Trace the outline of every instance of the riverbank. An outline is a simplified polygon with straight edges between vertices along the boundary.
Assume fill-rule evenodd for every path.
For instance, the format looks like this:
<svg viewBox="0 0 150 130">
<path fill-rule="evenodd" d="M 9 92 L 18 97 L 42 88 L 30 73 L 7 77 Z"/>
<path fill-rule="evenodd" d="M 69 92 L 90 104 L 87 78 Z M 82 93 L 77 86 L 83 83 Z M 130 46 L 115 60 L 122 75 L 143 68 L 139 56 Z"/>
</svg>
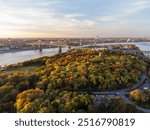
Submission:
<svg viewBox="0 0 150 130">
<path fill-rule="evenodd" d="M 0 50 L 0 54 L 8 53 L 12 53 L 25 51 L 36 50 L 42 51 L 42 49 L 52 49 L 50 48 L 54 49 L 52 48 L 58 48 L 54 46 L 52 47 L 43 47 L 39 48 L 35 47 L 30 48 L 32 47 L 18 48 L 12 48 L 5 50 Z"/>
<path fill-rule="evenodd" d="M 36 58 L 40 58 L 40 57 L 53 55 L 57 53 L 58 52 L 58 48 L 56 47 L 51 47 L 53 48 L 42 49 L 42 51 L 38 51 L 40 50 L 37 48 L 35 48 L 13 49 L 5 51 L 0 51 L 0 66 L 4 66 L 6 65 L 13 64 Z M 149 51 L 150 49 L 150 42 L 148 43 L 149 42 L 143 43 L 141 43 L 137 42 L 139 43 L 134 43 L 134 45 L 135 45 L 142 51 Z M 109 43 L 111 44 L 105 44 L 105 46 L 108 45 L 110 48 L 108 49 L 111 49 L 111 47 L 110 45 L 117 45 L 115 44 L 119 45 L 116 43 Z M 68 48 L 62 48 L 62 52 L 64 52 L 68 50 Z M 121 43 L 124 45 L 125 45 L 125 43 Z M 78 48 L 82 48 L 81 46 Z M 101 44 L 100 44 L 100 45 L 104 46 Z M 71 48 L 73 49 L 72 46 Z M 98 49 L 100 49 L 99 47 Z M 92 47 L 93 49 L 93 46 Z"/>
</svg>

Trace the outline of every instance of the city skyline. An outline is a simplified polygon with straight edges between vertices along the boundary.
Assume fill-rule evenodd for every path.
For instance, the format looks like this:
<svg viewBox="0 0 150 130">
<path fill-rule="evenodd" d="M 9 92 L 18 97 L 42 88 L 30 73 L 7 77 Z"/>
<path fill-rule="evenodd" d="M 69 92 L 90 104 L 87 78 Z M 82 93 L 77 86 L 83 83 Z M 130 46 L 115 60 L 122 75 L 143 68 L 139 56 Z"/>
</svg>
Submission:
<svg viewBox="0 0 150 130">
<path fill-rule="evenodd" d="M 25 37 L 82 37 L 94 37 L 98 34 L 101 37 L 149 37 L 150 31 L 149 23 L 150 23 L 149 15 L 150 9 L 150 4 L 149 0 L 125 0 L 127 1 L 121 0 L 93 0 L 95 1 L 87 0 L 75 0 L 77 1 L 69 0 L 18 0 L 14 1 L 8 0 L 0 0 L 0 11 L 1 9 L 0 16 L 1 20 L 0 21 L 0 38 L 5 38 L 10 37 L 14 38 Z"/>
</svg>

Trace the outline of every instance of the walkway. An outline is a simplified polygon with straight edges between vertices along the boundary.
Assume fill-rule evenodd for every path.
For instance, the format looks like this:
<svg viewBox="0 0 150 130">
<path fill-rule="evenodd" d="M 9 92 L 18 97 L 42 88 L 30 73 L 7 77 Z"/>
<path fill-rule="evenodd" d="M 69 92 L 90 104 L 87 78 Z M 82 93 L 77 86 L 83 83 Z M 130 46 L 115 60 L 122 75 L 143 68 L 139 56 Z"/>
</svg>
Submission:
<svg viewBox="0 0 150 130">
<path fill-rule="evenodd" d="M 131 104 L 134 103 L 130 100 L 124 95 L 117 95 L 120 96 L 127 104 Z M 145 109 L 141 107 L 137 106 L 136 105 L 137 110 L 141 111 L 145 113 L 150 113 L 150 109 Z"/>
</svg>

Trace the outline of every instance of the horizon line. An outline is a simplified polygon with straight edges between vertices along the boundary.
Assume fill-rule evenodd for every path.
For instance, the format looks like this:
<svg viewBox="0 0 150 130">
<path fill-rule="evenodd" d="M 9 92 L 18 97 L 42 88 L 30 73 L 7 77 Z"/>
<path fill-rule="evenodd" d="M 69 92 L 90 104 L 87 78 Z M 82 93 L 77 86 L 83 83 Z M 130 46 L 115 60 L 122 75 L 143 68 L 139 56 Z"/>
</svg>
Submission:
<svg viewBox="0 0 150 130">
<path fill-rule="evenodd" d="M 97 38 L 97 36 L 93 37 L 85 37 L 87 36 L 83 37 L 82 36 L 80 37 L 0 37 L 0 39 L 63 39 L 61 38 L 66 39 L 71 39 L 76 38 L 74 39 L 79 39 L 83 38 L 84 39 L 89 38 L 87 39 L 91 38 L 89 39 L 96 38 Z M 116 38 L 150 38 L 150 35 L 149 37 L 147 36 L 143 37 L 145 36 L 138 37 L 134 36 L 136 37 L 131 37 L 123 36 L 121 37 L 98 37 L 99 39 L 102 38 L 113 38 L 111 39 Z"/>
</svg>

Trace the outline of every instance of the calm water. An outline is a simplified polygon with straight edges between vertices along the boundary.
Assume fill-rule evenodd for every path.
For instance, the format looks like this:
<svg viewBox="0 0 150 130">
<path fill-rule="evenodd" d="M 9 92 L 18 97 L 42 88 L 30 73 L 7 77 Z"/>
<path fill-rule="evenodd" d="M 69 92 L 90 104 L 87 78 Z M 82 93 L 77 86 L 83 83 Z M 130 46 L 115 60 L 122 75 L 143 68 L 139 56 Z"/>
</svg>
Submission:
<svg viewBox="0 0 150 130">
<path fill-rule="evenodd" d="M 12 64 L 19 62 L 21 62 L 32 59 L 41 57 L 46 56 L 50 56 L 55 54 L 58 53 L 58 48 L 51 48 L 49 49 L 43 49 L 41 53 L 39 50 L 38 50 L 21 51 L 21 52 L 6 53 L 0 54 L 0 66 L 2 66 Z M 68 50 L 66 48 L 62 48 L 63 53 L 64 52 Z"/>
<path fill-rule="evenodd" d="M 37 58 L 44 56 L 47 56 L 56 54 L 58 52 L 58 48 L 53 48 L 49 49 L 43 49 L 41 53 L 39 50 L 34 50 L 26 51 L 11 53 L 6 53 L 0 54 L 0 66 L 11 64 L 18 63 L 16 62 L 21 62 L 23 61 L 32 59 Z M 146 51 L 150 51 L 150 42 L 140 42 L 138 43 L 128 43 L 130 44 L 134 44 L 140 48 L 141 50 Z M 64 53 L 66 51 L 68 50 L 65 48 L 62 49 Z M 100 44 L 103 45 L 110 45 L 110 43 L 106 43 L 104 44 Z M 111 43 L 111 45 L 116 44 L 118 44 L 116 43 Z M 123 44 L 125 43 L 117 43 L 119 44 Z"/>
<path fill-rule="evenodd" d="M 112 43 L 98 44 L 99 45 L 110 45 L 123 44 L 134 44 L 139 47 L 142 51 L 150 51 L 150 42 L 134 42 L 132 43 Z"/>
</svg>

